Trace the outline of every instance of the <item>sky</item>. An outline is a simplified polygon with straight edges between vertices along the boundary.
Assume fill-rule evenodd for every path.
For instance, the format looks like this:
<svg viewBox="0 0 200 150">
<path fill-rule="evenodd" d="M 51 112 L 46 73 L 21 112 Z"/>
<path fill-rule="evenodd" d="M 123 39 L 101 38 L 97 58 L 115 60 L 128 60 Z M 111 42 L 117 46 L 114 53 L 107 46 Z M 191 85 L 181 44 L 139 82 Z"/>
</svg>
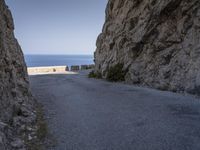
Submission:
<svg viewBox="0 0 200 150">
<path fill-rule="evenodd" d="M 25 54 L 93 54 L 96 48 L 96 42 L 97 36 L 101 33 L 104 21 L 105 21 L 105 11 L 106 5 L 108 0 L 5 0 L 12 12 L 15 24 L 15 35 L 21 45 L 22 49 Z"/>
</svg>

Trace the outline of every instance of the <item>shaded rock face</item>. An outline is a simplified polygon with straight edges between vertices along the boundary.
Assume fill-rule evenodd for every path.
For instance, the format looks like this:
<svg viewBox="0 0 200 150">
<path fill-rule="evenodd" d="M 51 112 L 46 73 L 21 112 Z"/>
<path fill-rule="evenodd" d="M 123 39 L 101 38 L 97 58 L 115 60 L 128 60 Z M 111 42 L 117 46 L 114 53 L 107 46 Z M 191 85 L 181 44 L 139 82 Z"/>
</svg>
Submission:
<svg viewBox="0 0 200 150">
<path fill-rule="evenodd" d="M 129 83 L 141 84 L 164 90 L 179 91 L 186 91 L 192 93 L 200 93 L 200 0 L 109 0 L 106 11 L 106 21 L 104 25 L 102 33 L 99 36 L 97 42 L 97 49 L 95 53 L 95 67 L 96 71 L 100 71 L 106 78 L 108 68 L 118 63 L 124 64 L 123 68 L 126 72 L 125 80 Z"/>
<path fill-rule="evenodd" d="M 24 143 L 22 139 L 19 139 L 23 136 L 22 133 L 26 130 L 26 125 L 34 123 L 35 117 L 33 111 L 33 100 L 29 88 L 28 76 L 27 74 L 26 67 L 21 49 L 16 39 L 15 39 L 13 31 L 14 29 L 13 19 L 12 18 L 11 13 L 5 3 L 4 0 L 0 0 L 0 150 L 9 149 L 19 149 L 24 147 Z"/>
</svg>

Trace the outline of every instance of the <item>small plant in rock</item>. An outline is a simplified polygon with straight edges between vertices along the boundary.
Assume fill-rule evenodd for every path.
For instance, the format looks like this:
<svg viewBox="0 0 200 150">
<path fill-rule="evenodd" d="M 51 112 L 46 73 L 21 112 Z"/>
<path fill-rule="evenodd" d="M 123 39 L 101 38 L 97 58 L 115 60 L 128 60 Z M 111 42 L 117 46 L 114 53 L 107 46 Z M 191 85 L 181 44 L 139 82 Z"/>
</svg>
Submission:
<svg viewBox="0 0 200 150">
<path fill-rule="evenodd" d="M 107 77 L 105 78 L 109 81 L 115 82 L 120 81 L 124 81 L 125 79 L 126 72 L 123 70 L 123 64 L 116 64 L 116 65 L 109 68 L 107 72 Z"/>
<path fill-rule="evenodd" d="M 101 79 L 102 77 L 101 73 L 99 72 L 91 71 L 88 75 L 89 78 L 94 78 Z"/>
</svg>

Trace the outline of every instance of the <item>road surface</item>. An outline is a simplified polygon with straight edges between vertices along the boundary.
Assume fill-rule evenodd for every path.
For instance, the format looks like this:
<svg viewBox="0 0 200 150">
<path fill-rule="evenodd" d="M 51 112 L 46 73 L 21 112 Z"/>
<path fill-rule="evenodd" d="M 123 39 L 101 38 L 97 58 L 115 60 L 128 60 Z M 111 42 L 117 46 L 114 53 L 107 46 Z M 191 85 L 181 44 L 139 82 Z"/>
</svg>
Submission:
<svg viewBox="0 0 200 150">
<path fill-rule="evenodd" d="M 53 150 L 200 150 L 200 101 L 190 96 L 183 96 L 179 94 L 138 87 L 131 85 L 127 85 L 120 83 L 111 83 L 101 80 L 89 79 L 86 72 L 82 72 L 79 74 L 74 74 L 70 75 L 62 74 L 46 75 L 30 76 L 32 91 L 37 100 L 44 105 L 45 114 L 49 125 L 49 130 L 57 141 L 57 144 Z"/>
</svg>

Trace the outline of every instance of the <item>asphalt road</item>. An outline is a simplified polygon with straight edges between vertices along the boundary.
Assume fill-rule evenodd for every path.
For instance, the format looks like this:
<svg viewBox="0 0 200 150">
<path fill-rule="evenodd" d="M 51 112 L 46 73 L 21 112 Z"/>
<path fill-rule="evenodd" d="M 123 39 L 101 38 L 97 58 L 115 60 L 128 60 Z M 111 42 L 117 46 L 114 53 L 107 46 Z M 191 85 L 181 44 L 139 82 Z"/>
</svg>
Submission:
<svg viewBox="0 0 200 150">
<path fill-rule="evenodd" d="M 136 87 L 132 85 L 127 85 L 120 83 L 110 83 L 102 80 L 90 79 L 87 78 L 86 72 L 83 72 L 77 75 L 68 75 L 64 74 L 56 75 L 47 75 L 31 76 L 31 87 L 34 95 L 38 101 L 44 105 L 45 114 L 49 124 L 49 129 L 50 131 L 57 141 L 56 147 L 51 149 L 58 150 L 200 150 L 200 101 L 190 96 L 183 96 L 179 94 L 175 94 L 170 92 L 164 92 L 146 88 Z"/>
</svg>

